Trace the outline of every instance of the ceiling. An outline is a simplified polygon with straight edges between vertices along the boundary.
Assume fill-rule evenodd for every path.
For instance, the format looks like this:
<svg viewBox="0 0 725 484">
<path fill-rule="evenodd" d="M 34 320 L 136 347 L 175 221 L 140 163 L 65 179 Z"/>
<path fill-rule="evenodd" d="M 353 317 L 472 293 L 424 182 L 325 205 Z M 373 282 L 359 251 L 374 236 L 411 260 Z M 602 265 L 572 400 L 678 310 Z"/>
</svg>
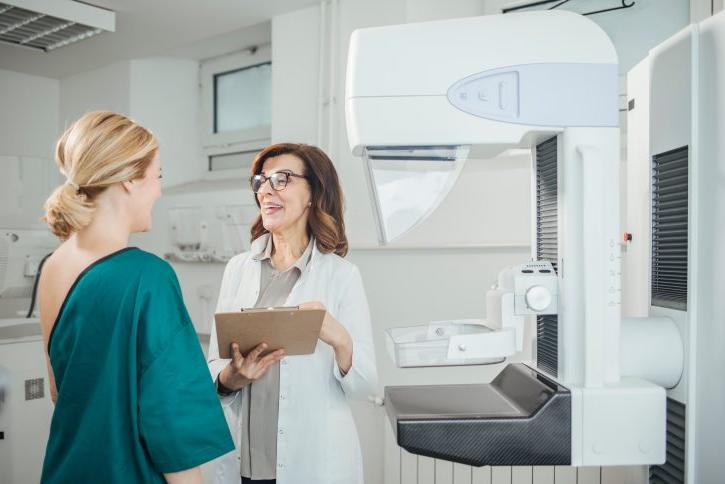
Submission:
<svg viewBox="0 0 725 484">
<path fill-rule="evenodd" d="M 35 75 L 53 78 L 62 78 L 122 60 L 158 56 L 174 56 L 194 58 L 212 57 L 253 45 L 269 41 L 271 32 L 270 21 L 271 17 L 319 3 L 319 0 L 92 0 L 85 3 L 116 11 L 116 32 L 106 32 L 86 40 L 46 53 L 13 46 L 0 44 L 0 68 Z"/>
</svg>

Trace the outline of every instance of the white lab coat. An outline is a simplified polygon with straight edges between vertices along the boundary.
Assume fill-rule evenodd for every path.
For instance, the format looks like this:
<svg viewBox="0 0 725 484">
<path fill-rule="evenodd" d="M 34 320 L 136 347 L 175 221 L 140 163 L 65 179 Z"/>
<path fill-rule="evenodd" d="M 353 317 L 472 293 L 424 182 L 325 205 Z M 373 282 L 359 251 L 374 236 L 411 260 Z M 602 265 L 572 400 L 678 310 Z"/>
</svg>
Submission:
<svg viewBox="0 0 725 484">
<path fill-rule="evenodd" d="M 286 301 L 286 306 L 295 306 L 306 301 L 321 301 L 331 315 L 346 327 L 353 340 L 352 368 L 342 377 L 330 346 L 319 340 L 313 355 L 286 356 L 280 364 L 280 390 L 277 453 L 277 483 L 285 484 L 363 484 L 363 468 L 359 439 L 347 399 L 366 399 L 377 392 L 377 374 L 369 311 L 360 273 L 356 266 L 337 255 L 320 253 L 315 245 L 309 264 Z M 252 255 L 260 252 L 266 245 L 268 234 L 253 241 L 251 251 L 233 257 L 226 266 L 216 312 L 238 311 L 241 307 L 253 307 L 259 295 L 261 262 L 253 259 Z M 235 484 L 240 483 L 241 392 L 220 398 L 236 447 L 235 451 L 219 458 L 214 469 L 214 483 Z M 214 380 L 230 360 L 219 358 L 216 331 L 212 324 L 208 362 Z"/>
</svg>

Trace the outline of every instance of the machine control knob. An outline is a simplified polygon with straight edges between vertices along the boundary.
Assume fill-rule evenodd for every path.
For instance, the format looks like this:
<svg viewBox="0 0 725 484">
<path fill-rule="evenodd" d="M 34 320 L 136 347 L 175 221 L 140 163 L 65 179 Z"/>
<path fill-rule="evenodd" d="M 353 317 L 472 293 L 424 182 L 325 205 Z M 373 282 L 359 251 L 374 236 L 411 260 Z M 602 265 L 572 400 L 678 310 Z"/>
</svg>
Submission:
<svg viewBox="0 0 725 484">
<path fill-rule="evenodd" d="M 534 311 L 543 311 L 551 305 L 552 301 L 552 296 L 549 290 L 543 286 L 535 285 L 526 290 L 525 299 L 526 303 L 529 308 Z"/>
</svg>

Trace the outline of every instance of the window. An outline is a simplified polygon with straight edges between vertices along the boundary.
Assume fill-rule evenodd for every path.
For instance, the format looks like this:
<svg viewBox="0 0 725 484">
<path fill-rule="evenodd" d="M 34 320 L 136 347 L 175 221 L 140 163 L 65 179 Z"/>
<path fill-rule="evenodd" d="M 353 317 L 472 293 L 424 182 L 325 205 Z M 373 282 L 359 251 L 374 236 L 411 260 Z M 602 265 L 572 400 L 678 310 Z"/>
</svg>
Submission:
<svg viewBox="0 0 725 484">
<path fill-rule="evenodd" d="M 239 131 L 271 124 L 271 61 L 261 64 L 214 75 L 214 133 Z"/>
<path fill-rule="evenodd" d="M 200 68 L 203 126 L 203 145 L 205 157 L 205 170 L 209 178 L 248 177 L 252 160 L 257 152 L 270 143 L 272 96 L 272 85 L 271 81 L 272 67 L 270 45 L 253 48 L 233 54 L 203 61 Z"/>
</svg>

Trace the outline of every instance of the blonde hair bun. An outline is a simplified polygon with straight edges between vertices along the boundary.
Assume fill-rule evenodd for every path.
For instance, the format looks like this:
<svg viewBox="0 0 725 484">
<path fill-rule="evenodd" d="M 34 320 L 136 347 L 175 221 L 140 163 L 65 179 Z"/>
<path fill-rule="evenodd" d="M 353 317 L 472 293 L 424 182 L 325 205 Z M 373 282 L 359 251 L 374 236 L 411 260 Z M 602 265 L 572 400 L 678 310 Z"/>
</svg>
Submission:
<svg viewBox="0 0 725 484">
<path fill-rule="evenodd" d="M 56 163 L 67 181 L 55 189 L 45 203 L 45 220 L 54 234 L 64 240 L 90 224 L 93 218 L 96 197 L 112 185 L 126 181 L 142 178 L 158 149 L 158 141 L 151 132 L 124 115 L 106 111 L 96 111 L 85 114 L 68 128 L 59 139 L 56 146 Z"/>
</svg>

